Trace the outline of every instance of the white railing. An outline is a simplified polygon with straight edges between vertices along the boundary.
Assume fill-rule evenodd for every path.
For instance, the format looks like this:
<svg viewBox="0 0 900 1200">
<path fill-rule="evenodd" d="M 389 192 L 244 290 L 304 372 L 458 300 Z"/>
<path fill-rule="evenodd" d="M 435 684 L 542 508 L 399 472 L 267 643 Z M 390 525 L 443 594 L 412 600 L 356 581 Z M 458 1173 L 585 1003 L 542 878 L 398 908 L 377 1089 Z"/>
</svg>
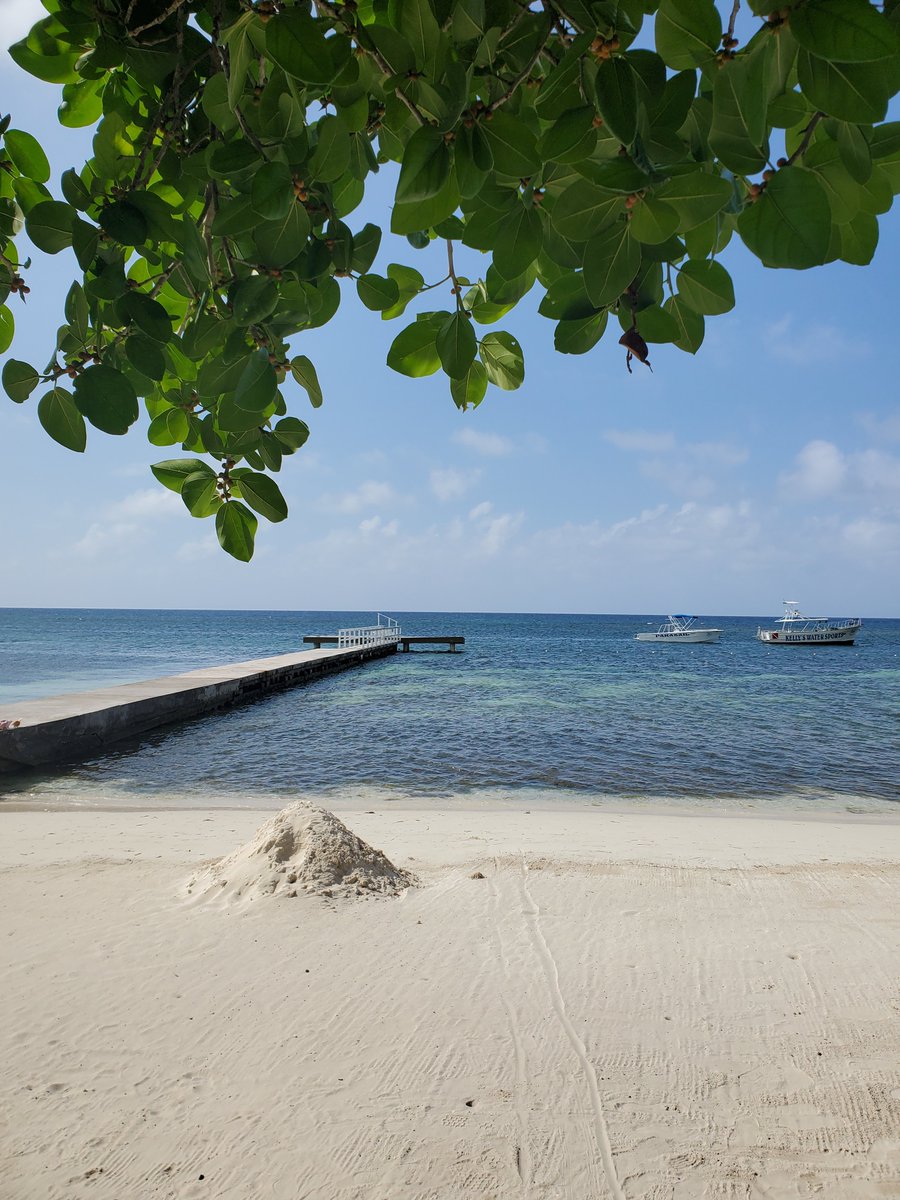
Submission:
<svg viewBox="0 0 900 1200">
<path fill-rule="evenodd" d="M 400 625 L 398 621 L 384 614 L 377 613 L 377 624 L 371 626 L 339 629 L 338 633 L 337 648 L 341 649 L 398 643 L 401 635 Z"/>
</svg>

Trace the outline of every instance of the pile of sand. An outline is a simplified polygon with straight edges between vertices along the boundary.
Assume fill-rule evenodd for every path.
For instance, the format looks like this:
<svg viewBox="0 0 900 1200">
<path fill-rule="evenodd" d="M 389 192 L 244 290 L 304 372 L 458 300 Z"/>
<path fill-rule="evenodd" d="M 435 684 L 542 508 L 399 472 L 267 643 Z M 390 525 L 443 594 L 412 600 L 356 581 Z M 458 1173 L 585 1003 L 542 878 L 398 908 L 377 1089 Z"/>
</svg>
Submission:
<svg viewBox="0 0 900 1200">
<path fill-rule="evenodd" d="M 268 896 L 295 897 L 304 893 L 326 897 L 377 894 L 395 897 L 417 882 L 414 875 L 393 865 L 381 851 L 374 849 L 351 832 L 333 813 L 311 804 L 298 802 L 285 808 L 259 828 L 254 837 L 236 852 L 206 866 L 188 882 L 187 891 L 194 897 L 214 897 L 228 901 L 249 901 Z"/>
</svg>

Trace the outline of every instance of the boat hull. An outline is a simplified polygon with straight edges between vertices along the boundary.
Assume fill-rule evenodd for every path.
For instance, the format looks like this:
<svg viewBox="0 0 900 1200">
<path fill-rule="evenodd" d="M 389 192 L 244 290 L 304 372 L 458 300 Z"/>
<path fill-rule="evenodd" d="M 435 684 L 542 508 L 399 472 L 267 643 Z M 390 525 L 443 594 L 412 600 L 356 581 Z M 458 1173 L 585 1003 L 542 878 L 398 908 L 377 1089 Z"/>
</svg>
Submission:
<svg viewBox="0 0 900 1200">
<path fill-rule="evenodd" d="M 662 633 L 640 633 L 635 636 L 635 640 L 647 642 L 675 642 L 698 643 L 713 643 L 718 642 L 722 630 L 689 630 L 687 631 L 677 631 Z"/>
<path fill-rule="evenodd" d="M 859 626 L 831 629 L 818 632 L 814 631 L 790 633 L 779 630 L 765 630 L 761 629 L 757 632 L 756 639 L 766 644 L 779 645 L 803 645 L 812 646 L 835 645 L 853 645 L 855 638 L 859 631 Z"/>
</svg>

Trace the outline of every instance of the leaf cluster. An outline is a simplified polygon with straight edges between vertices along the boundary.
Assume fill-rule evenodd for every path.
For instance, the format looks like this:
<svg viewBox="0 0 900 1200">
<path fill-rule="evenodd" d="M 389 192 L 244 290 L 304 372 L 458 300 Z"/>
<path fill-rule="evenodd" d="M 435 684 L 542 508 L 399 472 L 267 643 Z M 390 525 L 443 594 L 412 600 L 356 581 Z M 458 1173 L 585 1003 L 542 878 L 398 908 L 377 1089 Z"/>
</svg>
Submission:
<svg viewBox="0 0 900 1200">
<path fill-rule="evenodd" d="M 63 173 L 60 198 L 49 190 L 50 166 L 33 136 L 0 120 L 0 353 L 9 349 L 15 329 L 9 299 L 28 293 L 14 238 L 24 229 L 38 251 L 52 255 L 71 247 L 79 267 L 49 361 L 43 371 L 14 358 L 3 366 L 3 387 L 20 404 L 39 389 L 38 418 L 50 436 L 73 451 L 85 449 L 88 427 L 123 435 L 145 411 L 151 443 L 187 453 L 153 468 L 160 482 L 179 493 L 192 516 L 214 518 L 220 542 L 235 558 L 250 559 L 259 516 L 279 522 L 288 510 L 272 474 L 307 440 L 307 424 L 288 413 L 282 385 L 294 379 L 316 407 L 323 399 L 314 365 L 291 349 L 292 340 L 334 318 L 347 288 L 386 321 L 398 318 L 427 291 L 444 288 L 444 307 L 419 312 L 392 341 L 386 362 L 407 377 L 444 373 L 461 410 L 481 404 L 489 385 L 512 391 L 524 382 L 524 355 L 514 335 L 494 327 L 535 287 L 561 354 L 585 354 L 613 327 L 628 356 L 649 364 L 650 344 L 668 343 L 693 355 L 703 342 L 706 318 L 730 311 L 736 299 L 721 253 L 735 234 L 766 267 L 804 269 L 835 261 L 868 264 L 900 180 L 900 123 L 885 121 L 889 101 L 900 87 L 900 5 L 862 0 L 795 0 L 774 12 L 759 0 L 745 0 L 746 44 L 735 35 L 739 5 L 720 11 L 712 0 L 318 0 L 189 0 L 164 6 L 139 0 L 53 0 L 50 13 L 10 53 L 21 69 L 62 88 L 61 124 L 96 127 L 90 160 Z M 382 228 L 352 221 L 371 174 L 396 163 L 396 192 L 388 226 L 414 249 L 445 245 L 447 275 L 431 285 L 415 267 L 398 262 L 376 271 Z M 480 278 L 467 278 L 454 265 L 460 246 L 490 257 Z"/>
</svg>

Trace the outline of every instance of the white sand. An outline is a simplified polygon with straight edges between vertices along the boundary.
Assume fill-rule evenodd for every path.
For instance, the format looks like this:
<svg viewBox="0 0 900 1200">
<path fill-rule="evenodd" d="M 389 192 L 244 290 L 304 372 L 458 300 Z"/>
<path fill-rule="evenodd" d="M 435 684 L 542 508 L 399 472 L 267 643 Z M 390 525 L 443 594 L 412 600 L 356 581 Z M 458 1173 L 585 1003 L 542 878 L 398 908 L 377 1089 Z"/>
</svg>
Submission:
<svg viewBox="0 0 900 1200">
<path fill-rule="evenodd" d="M 353 831 L 421 881 L 398 897 L 261 896 L 252 903 L 203 903 L 185 889 L 204 861 L 248 844 L 267 814 L 242 811 L 0 813 L 0 933 L 5 954 L 0 1017 L 0 1197 L 4 1200 L 202 1198 L 237 1200 L 551 1200 L 728 1198 L 856 1200 L 900 1196 L 900 823 L 888 819 L 839 822 L 602 812 L 422 812 L 383 810 L 339 814 Z"/>
</svg>

